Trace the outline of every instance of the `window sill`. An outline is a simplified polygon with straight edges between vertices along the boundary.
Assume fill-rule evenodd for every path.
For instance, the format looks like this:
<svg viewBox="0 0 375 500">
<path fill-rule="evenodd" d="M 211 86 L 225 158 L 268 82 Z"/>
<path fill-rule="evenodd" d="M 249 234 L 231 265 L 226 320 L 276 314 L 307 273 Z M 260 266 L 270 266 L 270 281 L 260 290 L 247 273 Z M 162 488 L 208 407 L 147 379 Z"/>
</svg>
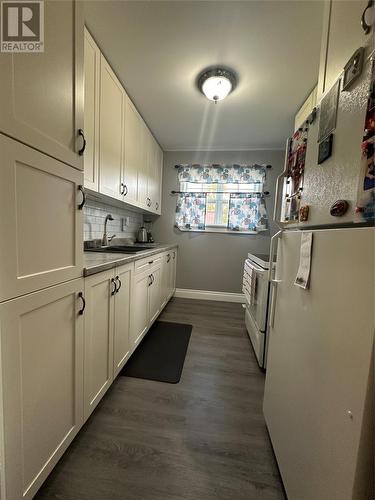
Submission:
<svg viewBox="0 0 375 500">
<path fill-rule="evenodd" d="M 226 229 L 216 228 L 196 229 L 186 229 L 175 226 L 178 230 L 182 232 L 213 233 L 229 234 L 244 235 L 256 235 L 262 232 L 267 231 L 267 229 L 263 229 L 258 231 L 235 231 Z"/>
</svg>

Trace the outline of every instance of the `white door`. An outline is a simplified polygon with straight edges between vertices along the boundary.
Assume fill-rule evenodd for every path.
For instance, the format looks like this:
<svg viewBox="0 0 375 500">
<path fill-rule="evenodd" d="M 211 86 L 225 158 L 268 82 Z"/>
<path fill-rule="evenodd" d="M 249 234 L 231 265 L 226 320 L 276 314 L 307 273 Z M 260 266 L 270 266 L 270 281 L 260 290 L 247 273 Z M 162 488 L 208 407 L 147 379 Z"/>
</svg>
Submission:
<svg viewBox="0 0 375 500">
<path fill-rule="evenodd" d="M 130 305 L 132 285 L 133 264 L 132 264 L 116 268 L 116 274 L 115 278 L 116 282 L 115 306 L 114 311 L 114 378 L 117 376 L 126 362 L 130 353 L 130 341 L 129 337 L 130 325 Z"/>
<path fill-rule="evenodd" d="M 105 58 L 101 54 L 100 73 L 100 108 L 99 131 L 99 189 L 101 193 L 118 199 L 122 199 L 122 189 L 121 185 L 123 164 L 124 111 L 125 97 L 125 93 L 122 87 Z"/>
<path fill-rule="evenodd" d="M 161 265 L 160 267 L 154 268 L 151 273 L 151 284 L 149 288 L 149 309 L 150 325 L 154 322 L 159 315 L 161 311 L 162 300 L 161 291 Z"/>
<path fill-rule="evenodd" d="M 87 143 L 84 155 L 84 177 L 85 187 L 97 191 L 99 190 L 99 128 L 100 66 L 100 50 L 85 27 L 84 54 L 84 80 L 85 84 L 84 105 L 84 132 Z"/>
<path fill-rule="evenodd" d="M 131 332 L 130 336 L 131 344 L 131 349 L 133 350 L 147 330 L 149 325 L 149 289 L 151 282 L 150 273 L 148 272 L 135 275 L 131 303 Z"/>
<path fill-rule="evenodd" d="M 84 412 L 86 420 L 99 402 L 111 384 L 113 379 L 113 312 L 115 284 L 113 279 L 114 275 L 113 269 L 105 272 L 99 273 L 85 278 L 85 298 L 86 302 L 85 321 L 85 369 L 84 392 Z"/>
<path fill-rule="evenodd" d="M 80 428 L 83 422 L 83 316 L 78 313 L 83 304 L 78 294 L 83 291 L 83 279 L 78 279 L 0 304 L 2 412 L 3 454 L 1 458 L 3 472 L 1 480 L 2 498 L 10 499 L 31 499 L 53 468 Z"/>
<path fill-rule="evenodd" d="M 44 52 L 36 54 L 0 53 L 0 131 L 55 158 L 79 169 L 83 170 L 83 157 L 77 153 L 82 146 L 82 138 L 78 136 L 78 130 L 83 128 L 83 26 L 82 3 L 71 0 L 61 1 L 47 1 L 43 2 L 45 7 L 45 31 Z"/>
<path fill-rule="evenodd" d="M 276 272 L 277 286 L 275 314 L 270 329 L 264 402 L 264 414 L 289 500 L 300 500 L 369 498 L 365 493 L 373 478 L 372 465 L 367 477 L 365 464 L 372 445 L 362 437 L 370 435 L 374 417 L 369 416 L 372 395 L 369 389 L 373 383 L 371 369 L 374 334 L 374 269 L 375 239 L 374 228 L 313 231 L 310 290 L 306 290 L 294 285 L 300 258 L 301 231 L 284 232 L 279 243 Z"/>
<path fill-rule="evenodd" d="M 133 204 L 137 204 L 138 196 L 138 171 L 140 167 L 142 159 L 141 144 L 141 129 L 139 124 L 140 118 L 129 98 L 126 95 L 125 120 L 124 158 L 123 185 L 123 200 L 128 203 Z"/>
<path fill-rule="evenodd" d="M 5 300 L 81 276 L 83 267 L 83 259 L 82 210 L 77 209 L 83 198 L 79 188 L 83 181 L 83 173 L 47 156 L 14 140 L 0 134 L 0 235 L 0 302 Z"/>
</svg>

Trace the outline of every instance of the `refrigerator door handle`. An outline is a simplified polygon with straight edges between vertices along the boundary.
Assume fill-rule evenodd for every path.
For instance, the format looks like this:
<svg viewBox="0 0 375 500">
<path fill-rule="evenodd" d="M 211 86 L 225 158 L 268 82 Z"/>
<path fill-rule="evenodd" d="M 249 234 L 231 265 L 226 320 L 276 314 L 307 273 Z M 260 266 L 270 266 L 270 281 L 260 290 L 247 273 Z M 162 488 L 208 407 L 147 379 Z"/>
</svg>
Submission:
<svg viewBox="0 0 375 500">
<path fill-rule="evenodd" d="M 282 193 L 280 187 L 281 182 L 286 176 L 288 168 L 288 155 L 290 147 L 291 139 L 292 138 L 288 138 L 286 143 L 286 147 L 284 164 L 284 168 L 280 175 L 277 178 L 276 184 L 275 199 L 273 218 L 273 220 L 281 230 L 285 226 L 281 221 L 281 210 L 282 198 L 281 200 Z"/>
<path fill-rule="evenodd" d="M 277 292 L 277 285 L 282 282 L 282 280 L 274 279 L 272 279 L 271 282 L 272 287 L 271 302 L 270 312 L 269 321 L 270 327 L 273 328 L 274 326 L 274 319 L 276 306 Z"/>
</svg>

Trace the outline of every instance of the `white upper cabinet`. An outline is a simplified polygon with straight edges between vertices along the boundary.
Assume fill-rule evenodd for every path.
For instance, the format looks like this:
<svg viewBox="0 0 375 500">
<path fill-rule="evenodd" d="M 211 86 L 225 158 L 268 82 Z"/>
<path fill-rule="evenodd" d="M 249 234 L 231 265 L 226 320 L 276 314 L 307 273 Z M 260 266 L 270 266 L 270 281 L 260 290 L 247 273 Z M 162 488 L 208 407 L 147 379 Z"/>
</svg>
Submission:
<svg viewBox="0 0 375 500">
<path fill-rule="evenodd" d="M 147 127 L 141 117 L 139 121 L 140 133 L 140 152 L 141 156 L 140 161 L 140 165 L 138 173 L 138 205 L 143 208 L 150 210 L 151 205 L 149 199 L 149 185 L 151 181 L 149 178 L 149 149 L 150 135 Z"/>
<path fill-rule="evenodd" d="M 152 213 L 161 214 L 161 190 L 163 154 L 161 149 L 104 57 L 89 32 L 85 29 L 85 108 L 84 112 L 86 141 L 85 162 L 85 186 L 90 189 Z"/>
<path fill-rule="evenodd" d="M 124 115 L 125 93 L 123 88 L 107 62 L 103 56 L 101 56 L 100 71 L 100 102 L 99 125 L 99 192 L 117 199 L 122 199 L 122 191 L 121 187 L 123 164 Z"/>
<path fill-rule="evenodd" d="M 77 279 L 0 304 L 1 367 L 2 421 L 1 433 L 4 440 L 1 450 L 2 476 L 1 480 L 2 498 L 9 500 L 31 500 L 79 430 L 83 422 L 83 368 L 84 364 L 83 349 L 83 315 L 78 313 L 84 305 L 79 295 L 83 290 L 83 279 Z"/>
<path fill-rule="evenodd" d="M 56 1 L 45 0 L 44 4 L 45 8 L 45 29 L 44 52 L 36 54 L 0 53 L 0 131 L 28 145 L 76 168 L 83 170 L 83 155 L 77 154 L 84 142 L 77 132 L 83 128 L 83 46 L 84 41 L 82 7 L 81 3 L 72 0 Z"/>
<path fill-rule="evenodd" d="M 142 145 L 140 117 L 127 95 L 126 97 L 125 120 L 124 160 L 123 181 L 123 200 L 128 203 L 136 205 L 138 201 L 138 172 L 141 168 L 142 158 Z"/>
<path fill-rule="evenodd" d="M 368 4 L 368 0 L 326 0 L 324 17 L 319 76 L 318 95 L 318 100 L 323 93 L 329 90 L 339 76 L 348 60 L 359 47 L 373 44 L 374 31 L 373 27 L 367 35 L 361 25 L 361 20 L 363 12 Z M 365 20 L 369 23 L 373 14 L 369 8 L 365 16 Z"/>
<path fill-rule="evenodd" d="M 83 262 L 82 206 L 83 196 L 79 189 L 83 181 L 83 173 L 69 166 L 16 141 L 0 134 L 0 156 L 1 160 L 0 179 L 0 261 L 0 302 L 12 298 L 65 281 L 82 276 Z"/>
<path fill-rule="evenodd" d="M 85 29 L 84 52 L 84 79 L 85 83 L 84 106 L 84 131 L 86 142 L 86 146 L 84 154 L 84 182 L 86 187 L 95 191 L 99 190 L 99 107 L 100 85 L 100 51 L 87 29 Z"/>
</svg>

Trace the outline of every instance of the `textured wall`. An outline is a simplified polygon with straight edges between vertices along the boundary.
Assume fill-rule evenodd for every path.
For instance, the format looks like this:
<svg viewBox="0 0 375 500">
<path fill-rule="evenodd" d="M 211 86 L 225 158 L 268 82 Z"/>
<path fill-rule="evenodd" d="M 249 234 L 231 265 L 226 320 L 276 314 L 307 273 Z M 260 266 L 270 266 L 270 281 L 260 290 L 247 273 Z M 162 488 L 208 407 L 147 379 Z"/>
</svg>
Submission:
<svg viewBox="0 0 375 500">
<path fill-rule="evenodd" d="M 164 153 L 162 216 L 155 221 L 153 228 L 153 234 L 156 241 L 171 243 L 177 243 L 179 247 L 179 258 L 177 270 L 177 288 L 231 292 L 241 292 L 243 264 L 248 252 L 267 253 L 269 248 L 270 236 L 276 229 L 271 226 L 271 231 L 263 232 L 256 235 L 182 232 L 174 227 L 176 202 L 176 197 L 170 194 L 171 190 L 178 189 L 177 172 L 173 165 L 181 163 L 264 163 L 271 164 L 273 168 L 267 171 L 267 189 L 271 194 L 265 199 L 269 217 L 273 214 L 274 194 L 276 177 L 281 172 L 284 160 L 284 151 L 259 150 L 257 151 L 222 152 L 193 152 L 189 151 L 169 152 Z"/>
<path fill-rule="evenodd" d="M 111 214 L 115 220 L 111 221 L 108 221 L 107 228 L 108 237 L 114 234 L 120 238 L 135 238 L 136 233 L 143 222 L 143 215 L 135 212 L 105 204 L 92 199 L 88 199 L 84 208 L 84 241 L 88 240 L 102 238 L 104 229 L 104 222 L 107 214 Z M 122 225 L 121 218 L 129 217 L 129 225 L 122 232 Z"/>
</svg>

